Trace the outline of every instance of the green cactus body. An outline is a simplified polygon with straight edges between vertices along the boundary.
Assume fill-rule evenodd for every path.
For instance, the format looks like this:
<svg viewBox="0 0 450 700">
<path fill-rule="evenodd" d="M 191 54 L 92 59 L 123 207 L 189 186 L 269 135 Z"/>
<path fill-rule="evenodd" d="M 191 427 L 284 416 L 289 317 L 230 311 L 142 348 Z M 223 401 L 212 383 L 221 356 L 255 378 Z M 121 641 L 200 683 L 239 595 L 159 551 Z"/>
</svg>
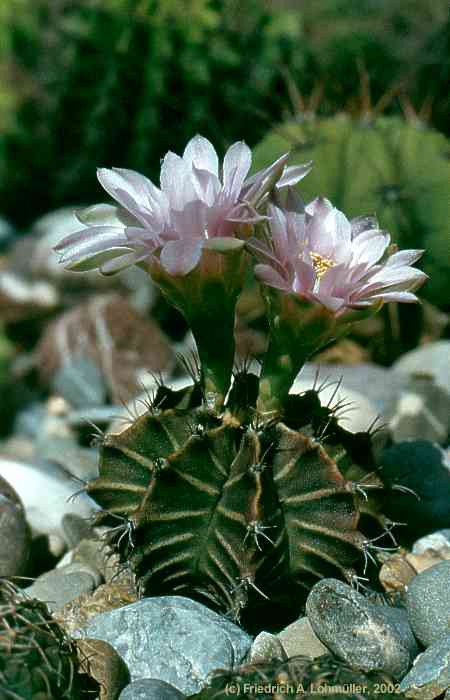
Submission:
<svg viewBox="0 0 450 700">
<path fill-rule="evenodd" d="M 224 412 L 219 415 L 201 403 L 199 387 L 180 393 L 161 388 L 148 412 L 119 434 L 106 435 L 101 450 L 99 477 L 88 484 L 88 491 L 104 509 L 103 519 L 111 515 L 125 518 L 122 524 L 109 531 L 124 560 L 130 563 L 142 592 L 153 595 L 174 594 L 191 596 L 245 624 L 253 624 L 260 610 L 284 610 L 289 617 L 297 613 L 310 586 L 325 575 L 351 580 L 363 562 L 368 542 L 358 527 L 363 504 L 370 519 L 386 525 L 371 499 L 365 500 L 360 480 L 372 466 L 369 437 L 364 434 L 354 436 L 340 428 L 331 408 L 321 408 L 316 391 L 289 397 L 278 417 L 259 415 L 254 409 L 256 376 L 242 372 L 237 376 Z M 364 487 L 383 488 L 371 477 Z M 365 442 L 362 456 L 358 454 L 361 443 Z M 370 466 L 364 469 L 356 461 Z"/>
<path fill-rule="evenodd" d="M 76 699 L 81 697 L 81 676 L 77 674 L 78 666 L 77 654 L 73 646 L 57 623 L 52 618 L 45 604 L 37 600 L 24 598 L 16 588 L 3 579 L 0 583 L 0 697 L 4 700 L 26 700 L 58 698 Z"/>
<path fill-rule="evenodd" d="M 387 675 L 380 673 L 364 673 L 351 668 L 345 663 L 328 654 L 315 659 L 305 656 L 298 656 L 285 661 L 276 660 L 264 663 L 247 664 L 232 672 L 218 671 L 213 675 L 208 686 L 196 695 L 190 696 L 190 700 L 224 700 L 234 694 L 245 700 L 253 698 L 256 694 L 264 700 L 288 697 L 293 699 L 312 700 L 320 696 L 338 700 L 344 697 L 350 700 L 358 700 L 363 697 L 368 699 L 389 700 L 393 694 L 400 699 L 405 696 L 398 691 L 398 685 Z"/>
<path fill-rule="evenodd" d="M 291 163 L 312 159 L 315 165 L 310 174 L 301 184 L 301 194 L 308 201 L 319 195 L 328 197 L 336 207 L 351 216 L 356 216 L 361 212 L 376 213 L 382 227 L 391 233 L 393 241 L 402 247 L 426 249 L 422 267 L 431 277 L 424 288 L 424 297 L 439 305 L 448 305 L 448 280 L 450 273 L 449 238 L 450 204 L 447 187 L 450 177 L 449 143 L 444 136 L 418 122 L 407 122 L 397 117 L 382 117 L 371 120 L 354 119 L 344 114 L 331 118 L 313 118 L 302 121 L 292 121 L 279 126 L 254 149 L 254 170 L 265 166 L 273 160 L 274 155 L 291 150 Z"/>
</svg>

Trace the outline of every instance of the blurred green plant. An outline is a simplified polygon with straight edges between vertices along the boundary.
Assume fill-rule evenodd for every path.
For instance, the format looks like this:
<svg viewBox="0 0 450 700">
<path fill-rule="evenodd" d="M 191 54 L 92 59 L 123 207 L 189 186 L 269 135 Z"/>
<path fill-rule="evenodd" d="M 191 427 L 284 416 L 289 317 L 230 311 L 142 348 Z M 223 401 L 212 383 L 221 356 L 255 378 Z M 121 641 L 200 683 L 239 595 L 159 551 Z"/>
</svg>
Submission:
<svg viewBox="0 0 450 700">
<path fill-rule="evenodd" d="M 66 0 L 5 0 L 0 22 L 0 34 L 9 36 L 2 63 L 10 78 L 9 87 L 0 94 L 0 119 L 4 125 L 0 139 L 0 198 L 3 212 L 22 225 L 44 211 L 63 205 L 92 201 L 98 195 L 93 165 L 124 166 L 155 176 L 161 156 L 170 149 L 178 152 L 192 135 L 200 131 L 220 148 L 244 136 L 250 144 L 260 138 L 274 119 L 280 118 L 281 106 L 278 95 L 282 80 L 278 67 L 284 63 L 292 64 L 298 39 L 290 23 L 279 21 L 264 10 L 258 0 L 248 0 L 244 13 L 236 0 L 85 0 L 74 3 Z M 12 120 L 11 99 L 18 108 Z"/>
</svg>

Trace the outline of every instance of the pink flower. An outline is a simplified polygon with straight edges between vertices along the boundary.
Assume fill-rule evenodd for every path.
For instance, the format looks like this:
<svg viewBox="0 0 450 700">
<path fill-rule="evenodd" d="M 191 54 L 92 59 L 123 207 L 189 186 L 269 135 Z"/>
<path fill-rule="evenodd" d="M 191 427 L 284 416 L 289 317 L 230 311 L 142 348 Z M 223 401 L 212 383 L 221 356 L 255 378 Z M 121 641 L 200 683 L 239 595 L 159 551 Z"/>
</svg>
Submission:
<svg viewBox="0 0 450 700">
<path fill-rule="evenodd" d="M 159 189 L 145 176 L 131 170 L 115 168 L 98 170 L 98 179 L 106 191 L 118 202 L 119 206 L 101 204 L 79 213 L 78 217 L 86 228 L 64 238 L 54 249 L 61 255 L 61 262 L 69 269 L 82 271 L 97 268 L 104 274 L 111 274 L 141 261 L 158 261 L 170 275 L 185 275 L 194 269 L 199 262 L 203 248 L 219 249 L 225 238 L 235 238 L 240 225 L 257 223 L 265 219 L 264 210 L 269 193 L 274 187 L 282 188 L 296 183 L 310 171 L 310 164 L 287 167 L 288 153 L 264 170 L 247 179 L 251 164 L 251 151 L 244 142 L 235 143 L 227 150 L 220 173 L 218 157 L 211 143 L 201 136 L 195 136 L 187 145 L 182 157 L 171 152 L 167 153 L 162 163 Z"/>
<path fill-rule="evenodd" d="M 422 256 L 423 250 L 408 250 L 392 253 L 389 249 L 390 235 L 379 229 L 375 217 L 359 217 L 350 221 L 326 199 L 318 198 L 305 207 L 293 191 L 289 191 L 286 210 L 275 204 L 268 206 L 270 234 L 264 242 L 251 238 L 247 245 L 259 261 L 255 268 L 256 275 L 264 284 L 321 304 L 338 317 L 347 310 L 368 307 L 381 301 L 414 302 L 418 299 L 413 292 L 427 280 L 427 275 L 411 266 Z"/>
</svg>

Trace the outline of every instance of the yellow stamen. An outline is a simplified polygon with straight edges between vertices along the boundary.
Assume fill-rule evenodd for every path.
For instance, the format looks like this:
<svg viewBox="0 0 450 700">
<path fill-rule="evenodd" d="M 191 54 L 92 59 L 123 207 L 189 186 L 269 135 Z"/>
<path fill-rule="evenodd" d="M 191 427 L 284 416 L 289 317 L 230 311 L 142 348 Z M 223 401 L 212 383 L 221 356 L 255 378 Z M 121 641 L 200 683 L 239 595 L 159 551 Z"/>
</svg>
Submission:
<svg viewBox="0 0 450 700">
<path fill-rule="evenodd" d="M 332 267 L 336 264 L 333 260 L 324 257 L 318 253 L 311 252 L 310 256 L 313 262 L 314 270 L 318 279 L 320 280 L 327 270 Z"/>
</svg>

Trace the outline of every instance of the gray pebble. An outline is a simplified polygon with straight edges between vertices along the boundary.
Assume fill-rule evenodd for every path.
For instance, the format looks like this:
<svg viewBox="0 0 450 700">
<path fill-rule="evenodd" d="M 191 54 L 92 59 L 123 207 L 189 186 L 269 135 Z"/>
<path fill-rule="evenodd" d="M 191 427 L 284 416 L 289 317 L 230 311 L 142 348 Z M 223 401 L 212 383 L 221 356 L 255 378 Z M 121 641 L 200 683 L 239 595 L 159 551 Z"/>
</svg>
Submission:
<svg viewBox="0 0 450 700">
<path fill-rule="evenodd" d="M 68 513 L 63 516 L 62 523 L 62 528 L 65 540 L 69 549 L 75 548 L 83 539 L 89 539 L 92 535 L 92 528 L 88 520 L 73 513 Z"/>
<path fill-rule="evenodd" d="M 330 653 L 328 649 L 318 638 L 311 626 L 310 622 L 307 617 L 303 617 L 289 625 L 277 635 L 288 658 L 299 655 L 305 655 L 314 658 Z"/>
<path fill-rule="evenodd" d="M 52 612 L 61 608 L 67 603 L 73 600 L 83 593 L 87 593 L 93 591 L 100 584 L 101 579 L 97 571 L 92 570 L 79 562 L 75 562 L 71 564 L 49 571 L 37 578 L 33 584 L 25 589 L 25 593 L 32 598 L 36 598 L 46 603 Z"/>
<path fill-rule="evenodd" d="M 90 620 L 82 634 L 109 642 L 123 658 L 129 668 L 131 679 L 154 678 L 171 683 L 183 693 L 190 694 L 197 692 L 205 685 L 208 674 L 218 668 L 230 668 L 242 662 L 251 646 L 252 638 L 230 621 L 197 602 L 177 595 L 142 599 L 135 603 L 97 615 Z"/>
<path fill-rule="evenodd" d="M 288 658 L 280 641 L 276 635 L 263 631 L 255 637 L 246 661 L 249 663 L 255 663 L 277 659 L 284 660 Z"/>
<path fill-rule="evenodd" d="M 100 369 L 89 358 L 83 357 L 72 358 L 63 364 L 61 368 L 57 371 L 52 382 L 53 390 L 64 398 L 69 404 L 75 408 L 81 408 L 91 406 L 102 406 L 105 402 L 107 389 Z"/>
<path fill-rule="evenodd" d="M 450 351 L 450 340 L 440 340 L 420 346 L 402 355 L 393 365 L 391 369 L 394 370 L 394 374 L 410 374 L 425 371 L 433 376 L 436 382 L 450 393 L 450 365 L 449 361 Z"/>
<path fill-rule="evenodd" d="M 413 578 L 406 593 L 406 604 L 411 625 L 416 636 L 422 643 L 426 647 L 443 635 L 450 631 L 450 561 L 446 560 L 439 563 L 423 571 Z"/>
<path fill-rule="evenodd" d="M 423 554 L 426 550 L 439 551 L 445 548 L 450 548 L 450 529 L 442 529 L 420 538 L 415 542 L 412 549 L 412 553 L 416 555 Z"/>
<path fill-rule="evenodd" d="M 31 538 L 22 503 L 14 490 L 7 481 L 0 476 L 0 577 L 23 575 L 26 571 L 26 567 L 29 559 Z"/>
<path fill-rule="evenodd" d="M 182 700 L 186 696 L 172 685 L 160 680 L 147 678 L 135 681 L 128 685 L 120 694 L 119 700 Z"/>
<path fill-rule="evenodd" d="M 35 532 L 41 534 L 57 534 L 62 536 L 61 522 L 63 517 L 66 513 L 76 513 L 81 517 L 88 518 L 95 512 L 99 510 L 99 506 L 85 493 L 80 490 L 80 482 L 75 480 L 67 471 L 53 462 L 41 461 L 36 460 L 32 462 L 0 456 L 0 474 L 14 487 L 24 506 L 28 522 Z"/>
<path fill-rule="evenodd" d="M 440 696 L 446 689 L 450 688 L 450 634 L 446 634 L 438 639 L 432 644 L 421 654 L 416 659 L 413 667 L 407 675 L 403 678 L 399 690 L 405 693 L 407 697 L 422 700 L 431 700 Z"/>
<path fill-rule="evenodd" d="M 404 610 L 371 604 L 366 598 L 346 584 L 334 579 L 324 579 L 313 587 L 307 599 L 306 610 L 308 618 L 315 633 L 328 648 L 354 668 L 365 672 L 381 671 L 399 679 L 407 672 L 418 650 L 415 642 Z"/>
</svg>

